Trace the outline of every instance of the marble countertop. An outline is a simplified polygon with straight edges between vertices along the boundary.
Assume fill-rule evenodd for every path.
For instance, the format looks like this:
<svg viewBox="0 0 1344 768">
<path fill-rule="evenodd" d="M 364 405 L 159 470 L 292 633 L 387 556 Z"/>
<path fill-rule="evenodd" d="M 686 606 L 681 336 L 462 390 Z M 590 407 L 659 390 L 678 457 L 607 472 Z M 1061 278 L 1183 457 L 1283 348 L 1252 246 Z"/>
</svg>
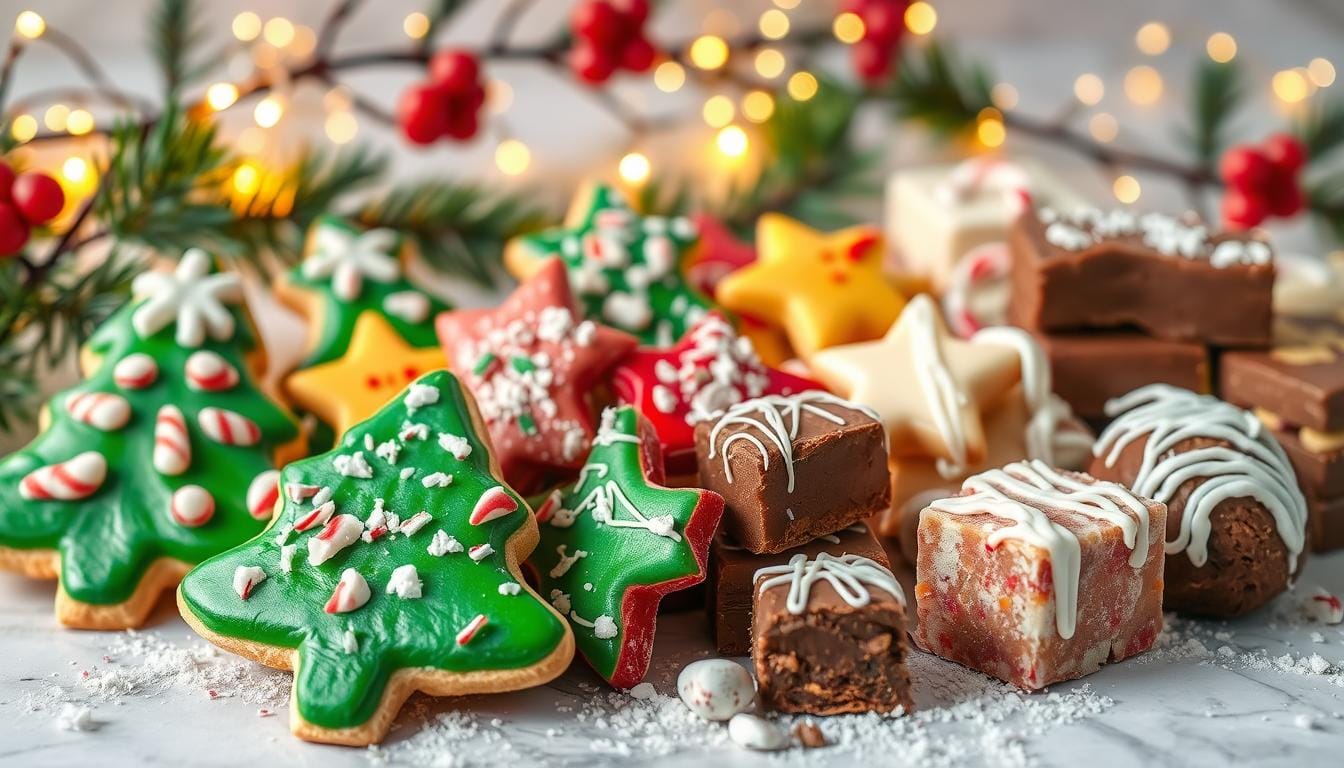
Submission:
<svg viewBox="0 0 1344 768">
<path fill-rule="evenodd" d="M 917 651 L 911 658 L 918 713 L 896 718 L 850 716 L 817 720 L 833 746 L 764 757 L 729 744 L 724 727 L 696 721 L 672 695 L 676 672 L 689 660 L 712 653 L 701 613 L 663 614 L 650 681 L 660 695 L 643 699 L 609 691 L 580 664 L 551 685 L 519 693 L 441 701 L 417 695 L 408 703 L 386 745 L 367 750 L 305 744 L 290 737 L 287 726 L 288 676 L 214 651 L 193 635 L 166 602 L 148 628 L 136 634 L 63 630 L 50 617 L 55 585 L 0 576 L 0 764 L 25 765 L 284 765 L 493 765 L 504 759 L 551 765 L 704 765 L 853 765 L 856 760 L 911 766 L 977 765 L 1118 766 L 1337 765 L 1344 740 L 1344 627 L 1308 623 L 1299 605 L 1316 585 L 1344 594 L 1344 552 L 1310 559 L 1296 591 L 1250 617 L 1231 622 L 1171 620 L 1156 649 L 1143 657 L 1107 667 L 1093 676 L 1037 694 L 1023 695 L 970 671 Z M 67 730 L 86 706 L 85 730 Z"/>
</svg>

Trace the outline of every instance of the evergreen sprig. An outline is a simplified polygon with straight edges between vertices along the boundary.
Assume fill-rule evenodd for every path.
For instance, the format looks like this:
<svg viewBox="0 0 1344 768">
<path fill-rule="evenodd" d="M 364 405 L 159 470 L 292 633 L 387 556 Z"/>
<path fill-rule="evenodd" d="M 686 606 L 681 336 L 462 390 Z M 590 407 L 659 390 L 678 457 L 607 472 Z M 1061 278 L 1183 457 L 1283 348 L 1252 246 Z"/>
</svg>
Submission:
<svg viewBox="0 0 1344 768">
<path fill-rule="evenodd" d="M 978 63 L 961 59 L 953 49 L 936 40 L 925 46 L 913 48 L 903 56 L 898 74 L 885 94 L 899 118 L 919 122 L 941 137 L 953 137 L 970 129 L 982 111 L 994 105 L 991 92 L 994 81 L 988 69 Z"/>
<path fill-rule="evenodd" d="M 219 54 L 201 54 L 209 39 L 210 29 L 201 17 L 196 0 L 160 0 L 150 16 L 151 48 L 164 81 L 166 100 L 174 101 L 182 87 L 198 80 L 220 61 Z"/>
<path fill-rule="evenodd" d="M 1242 103 L 1245 91 L 1241 68 L 1234 62 L 1220 63 L 1206 58 L 1197 67 L 1191 101 L 1191 127 L 1184 135 L 1185 142 L 1200 165 L 1208 170 L 1214 168 L 1226 146 L 1229 123 L 1236 110 Z"/>
</svg>

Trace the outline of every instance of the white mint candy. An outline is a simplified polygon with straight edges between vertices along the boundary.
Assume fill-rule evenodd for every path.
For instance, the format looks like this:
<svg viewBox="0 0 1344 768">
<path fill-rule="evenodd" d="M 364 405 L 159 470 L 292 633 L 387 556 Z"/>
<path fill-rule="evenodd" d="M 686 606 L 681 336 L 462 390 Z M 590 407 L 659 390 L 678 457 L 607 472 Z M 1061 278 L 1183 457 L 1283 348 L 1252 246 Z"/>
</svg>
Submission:
<svg viewBox="0 0 1344 768">
<path fill-rule="evenodd" d="M 718 721 L 728 720 L 750 707 L 755 697 L 755 687 L 751 675 L 744 667 L 730 660 L 714 658 L 696 661 L 686 666 L 678 676 L 677 689 L 680 698 L 693 713 L 707 720 Z"/>
<path fill-rule="evenodd" d="M 424 322 L 428 318 L 430 311 L 430 303 L 428 297 L 417 291 L 401 291 L 387 295 L 383 302 L 383 308 L 385 312 L 406 322 L 416 324 Z"/>
<path fill-rule="evenodd" d="M 170 510 L 172 518 L 181 525 L 188 527 L 198 527 L 206 523 L 213 517 L 215 510 L 215 500 L 209 492 L 200 486 L 196 485 L 187 485 L 178 489 L 173 493 L 170 505 Z"/>
<path fill-rule="evenodd" d="M 237 369 L 220 355 L 211 351 L 199 351 L 192 354 L 185 363 L 185 376 L 189 388 L 195 391 L 214 392 L 230 390 L 239 383 L 239 374 Z"/>
<path fill-rule="evenodd" d="M 71 395 L 65 402 L 67 411 L 74 419 L 104 432 L 118 431 L 128 423 L 131 413 L 130 405 L 127 400 L 119 394 L 96 392 L 84 392 Z"/>
<path fill-rule="evenodd" d="M 773 722 L 752 714 L 741 713 L 732 717 L 728 724 L 729 735 L 733 742 L 745 748 L 763 751 L 773 751 L 785 748 L 789 743 L 789 736 L 785 731 Z"/>
<path fill-rule="evenodd" d="M 154 359 L 145 353 L 133 353 L 119 360 L 113 370 L 113 379 L 115 384 L 123 389 L 136 390 L 147 388 L 156 381 L 158 373 L 158 366 Z"/>
</svg>

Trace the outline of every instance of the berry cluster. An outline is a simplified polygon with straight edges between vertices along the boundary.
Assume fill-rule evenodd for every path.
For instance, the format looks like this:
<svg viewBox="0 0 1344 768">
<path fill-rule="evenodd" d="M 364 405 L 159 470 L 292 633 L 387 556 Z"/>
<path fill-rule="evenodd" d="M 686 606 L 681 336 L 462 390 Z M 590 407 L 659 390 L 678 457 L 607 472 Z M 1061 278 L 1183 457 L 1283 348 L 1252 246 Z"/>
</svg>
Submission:
<svg viewBox="0 0 1344 768">
<path fill-rule="evenodd" d="M 402 93 L 398 106 L 398 122 L 404 135 L 411 141 L 418 144 L 429 144 L 443 137 L 464 141 L 474 136 L 479 130 L 479 112 L 485 100 L 485 89 L 480 77 L 479 63 L 474 55 L 463 51 L 446 50 L 435 53 L 428 66 L 428 81 L 414 85 Z"/>
<path fill-rule="evenodd" d="M 1222 215 L 1226 226 L 1235 229 L 1247 229 L 1258 225 L 1270 216 L 1289 217 L 1301 212 L 1306 202 L 1298 179 L 1306 160 L 1306 150 L 1298 139 L 1286 134 L 1274 134 L 1257 147 L 1243 145 L 1231 148 L 1224 155 L 1220 164 L 1220 175 L 1228 187 L 1222 202 Z"/>
<path fill-rule="evenodd" d="M 32 227 L 45 224 L 57 216 L 65 205 L 64 192 L 58 183 L 48 175 L 31 171 L 16 175 L 10 166 L 0 161 L 0 256 L 16 254 L 27 242 Z"/>
<path fill-rule="evenodd" d="M 591 86 L 606 82 L 618 69 L 634 72 L 646 72 L 652 65 L 657 55 L 655 48 L 645 35 L 643 28 L 649 14 L 649 0 L 584 0 L 575 7 L 571 20 L 571 27 L 576 43 L 570 52 L 569 65 L 576 76 Z"/>
<path fill-rule="evenodd" d="M 872 84 L 884 80 L 891 72 L 900 47 L 901 38 L 905 30 L 904 15 L 910 0 L 846 0 L 843 10 L 856 14 L 864 23 L 864 36 L 852 46 L 852 61 L 857 74 L 866 82 Z"/>
</svg>

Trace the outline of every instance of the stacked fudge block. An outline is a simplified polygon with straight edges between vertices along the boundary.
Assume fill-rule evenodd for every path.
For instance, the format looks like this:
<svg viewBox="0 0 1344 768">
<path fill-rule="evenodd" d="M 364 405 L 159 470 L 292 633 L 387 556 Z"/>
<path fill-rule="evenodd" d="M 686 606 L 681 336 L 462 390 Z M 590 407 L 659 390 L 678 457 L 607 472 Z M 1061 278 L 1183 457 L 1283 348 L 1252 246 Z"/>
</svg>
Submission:
<svg viewBox="0 0 1344 768">
<path fill-rule="evenodd" d="M 753 656 L 762 703 L 776 710 L 820 714 L 890 710 L 911 705 L 905 664 L 904 596 L 890 571 L 884 550 L 862 521 L 889 506 L 886 434 L 875 412 L 819 390 L 791 396 L 771 396 L 745 401 L 696 426 L 697 455 L 701 484 L 725 497 L 725 515 L 711 551 L 709 613 L 720 653 Z"/>
</svg>

